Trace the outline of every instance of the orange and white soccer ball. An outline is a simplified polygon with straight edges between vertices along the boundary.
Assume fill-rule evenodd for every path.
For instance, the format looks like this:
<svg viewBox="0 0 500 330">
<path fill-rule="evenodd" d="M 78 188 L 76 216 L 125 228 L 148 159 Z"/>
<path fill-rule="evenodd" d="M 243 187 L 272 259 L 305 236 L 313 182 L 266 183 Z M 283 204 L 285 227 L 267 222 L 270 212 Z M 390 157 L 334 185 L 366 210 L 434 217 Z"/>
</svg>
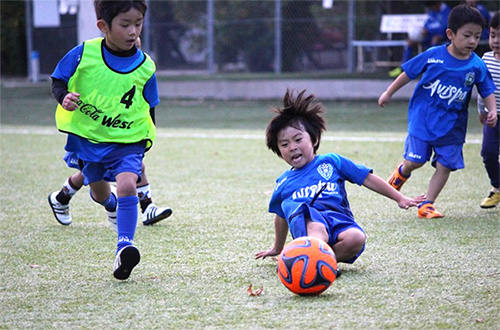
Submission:
<svg viewBox="0 0 500 330">
<path fill-rule="evenodd" d="M 335 255 L 331 247 L 325 242 L 316 238 L 307 236 L 298 238 L 292 241 L 286 245 L 279 256 L 277 268 L 278 276 L 283 284 L 292 292 L 299 295 L 318 295 L 330 287 L 336 278 L 337 270 L 337 263 Z"/>
</svg>

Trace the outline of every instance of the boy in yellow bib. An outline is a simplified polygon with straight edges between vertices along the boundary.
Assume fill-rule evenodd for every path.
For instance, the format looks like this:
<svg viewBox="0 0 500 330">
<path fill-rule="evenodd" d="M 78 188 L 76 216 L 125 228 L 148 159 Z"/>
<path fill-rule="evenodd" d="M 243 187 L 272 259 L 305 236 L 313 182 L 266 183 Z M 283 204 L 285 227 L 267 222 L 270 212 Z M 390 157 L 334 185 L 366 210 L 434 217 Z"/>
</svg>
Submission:
<svg viewBox="0 0 500 330">
<path fill-rule="evenodd" d="M 132 270 L 140 261 L 140 252 L 133 244 L 138 212 L 137 207 L 138 201 L 136 184 L 141 178 L 141 166 L 144 154 L 153 144 L 156 131 L 150 112 L 159 102 L 155 72 L 155 65 L 149 56 L 135 47 L 135 43 L 141 32 L 147 7 L 145 0 L 110 1 L 95 0 L 94 4 L 98 21 L 97 26 L 106 37 L 88 40 L 74 48 L 61 59 L 52 75 L 53 81 L 52 91 L 59 103 L 56 112 L 56 122 L 58 130 L 68 134 L 65 150 L 75 154 L 84 177 L 84 184 L 89 185 L 92 199 L 102 205 L 108 210 L 117 206 L 117 246 L 113 276 L 121 281 L 128 278 Z M 117 189 L 117 199 L 111 193 L 109 181 L 116 181 Z"/>
</svg>

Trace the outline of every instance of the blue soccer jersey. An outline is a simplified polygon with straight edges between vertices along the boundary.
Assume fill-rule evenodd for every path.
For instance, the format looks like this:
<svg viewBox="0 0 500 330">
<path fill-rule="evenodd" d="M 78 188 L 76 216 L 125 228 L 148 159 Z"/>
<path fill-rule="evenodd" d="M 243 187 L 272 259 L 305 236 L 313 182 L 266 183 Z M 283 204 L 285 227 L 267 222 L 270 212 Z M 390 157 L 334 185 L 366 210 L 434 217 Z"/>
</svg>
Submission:
<svg viewBox="0 0 500 330">
<path fill-rule="evenodd" d="M 107 65 L 113 70 L 120 72 L 130 72 L 140 65 L 144 60 L 145 55 L 142 50 L 138 49 L 134 55 L 130 56 L 118 56 L 109 52 L 105 47 L 102 46 L 103 56 Z M 83 50 L 83 43 L 76 46 L 72 49 L 60 60 L 51 76 L 52 77 L 63 81 L 67 83 L 76 70 L 81 58 Z M 144 96 L 150 105 L 150 107 L 156 107 L 160 102 L 158 94 L 157 82 L 155 74 L 153 74 L 152 78 L 147 82 L 144 88 Z"/>
<path fill-rule="evenodd" d="M 274 213 L 290 222 L 293 215 L 303 204 L 307 204 L 319 211 L 335 211 L 354 221 L 348 200 L 345 185 L 346 180 L 350 182 L 362 185 L 367 176 L 372 170 L 362 165 L 357 165 L 350 160 L 337 154 L 330 153 L 316 156 L 314 160 L 307 165 L 300 169 L 292 169 L 285 172 L 277 179 L 275 189 L 269 205 L 269 212 Z"/>
<path fill-rule="evenodd" d="M 475 84 L 481 97 L 487 97 L 495 91 L 495 86 L 490 73 L 482 60 L 474 53 L 466 60 L 457 59 L 448 52 L 446 45 L 431 48 L 403 64 L 402 68 L 410 79 L 415 79 L 422 75 L 409 102 L 408 125 L 409 134 L 437 146 L 464 144 L 465 139 L 468 115 L 468 107 L 473 87 Z"/>
</svg>

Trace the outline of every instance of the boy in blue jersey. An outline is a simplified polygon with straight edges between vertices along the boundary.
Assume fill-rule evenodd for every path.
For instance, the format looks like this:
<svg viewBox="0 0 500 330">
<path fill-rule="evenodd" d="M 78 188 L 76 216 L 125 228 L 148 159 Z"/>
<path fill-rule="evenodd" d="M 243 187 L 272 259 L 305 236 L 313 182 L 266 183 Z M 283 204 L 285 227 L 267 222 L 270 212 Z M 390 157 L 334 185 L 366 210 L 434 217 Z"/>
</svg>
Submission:
<svg viewBox="0 0 500 330">
<path fill-rule="evenodd" d="M 451 9 L 447 4 L 442 1 L 424 1 L 424 5 L 428 8 L 427 18 L 422 29 L 422 40 L 413 40 L 410 38 L 407 39 L 407 44 L 404 49 L 401 63 L 404 63 L 412 57 L 416 50 L 418 44 L 421 44 L 424 51 L 430 47 L 442 44 L 446 41 L 446 34 L 447 20 Z M 397 77 L 402 71 L 402 67 L 397 67 L 389 72 L 389 77 Z"/>
<path fill-rule="evenodd" d="M 434 203 L 447 181 L 451 172 L 465 167 L 462 152 L 467 126 L 468 108 L 473 86 L 477 86 L 478 91 L 490 112 L 485 121 L 488 126 L 495 127 L 497 120 L 494 94 L 495 86 L 485 64 L 474 52 L 479 42 L 484 23 L 484 20 L 478 10 L 467 5 L 459 5 L 451 11 L 448 21 L 447 36 L 452 43 L 431 48 L 402 65 L 404 70 L 379 98 L 378 104 L 383 107 L 389 102 L 393 94 L 412 79 L 421 78 L 410 100 L 408 118 L 408 134 L 405 144 L 404 161 L 398 165 L 388 181 L 395 189 L 400 190 L 413 171 L 421 167 L 430 160 L 435 169 L 426 193 L 427 199 L 418 208 L 418 218 L 440 218 L 445 216 L 434 208 Z"/>
<path fill-rule="evenodd" d="M 480 122 L 483 123 L 483 136 L 481 154 L 486 171 L 492 187 L 487 197 L 483 199 L 479 206 L 482 208 L 492 208 L 497 206 L 500 202 L 500 165 L 499 161 L 500 147 L 500 124 L 497 120 L 496 126 L 492 127 L 488 126 L 485 121 L 488 111 L 482 99 L 478 96 L 478 109 Z M 494 92 L 497 109 L 497 119 L 500 113 L 500 21 L 500 11 L 497 11 L 491 18 L 489 26 L 489 44 L 491 51 L 485 53 L 482 58 L 491 74 L 495 83 L 499 88 Z"/>
<path fill-rule="evenodd" d="M 63 225 L 70 225 L 72 222 L 72 217 L 70 211 L 70 201 L 83 185 L 84 178 L 82 173 L 79 171 L 66 179 L 60 191 L 54 191 L 49 195 L 48 200 L 50 206 L 57 221 Z M 144 161 L 141 170 L 142 174 L 141 181 L 137 183 L 137 190 L 142 216 L 142 221 L 143 225 L 152 225 L 160 221 L 169 217 L 172 213 L 171 207 L 157 207 L 152 200 L 152 196 L 151 187 L 146 175 Z M 64 158 L 69 167 L 79 170 L 79 162 L 76 156 L 72 152 L 67 152 Z M 116 215 L 116 207 L 111 210 L 107 210 L 108 220 L 112 228 L 117 230 Z M 136 40 L 136 47 L 141 49 L 141 40 L 139 36 Z M 62 88 L 61 99 L 67 92 L 67 86 Z M 154 108 L 151 108 L 150 112 L 154 123 Z M 117 198 L 115 192 L 112 192 L 113 198 Z M 53 78 L 56 82 L 58 79 L 53 74 Z M 65 80 L 64 76 L 61 76 L 61 80 Z"/>
<path fill-rule="evenodd" d="M 141 32 L 147 7 L 145 0 L 110 1 L 94 0 L 97 20 L 97 26 L 106 37 L 88 40 L 69 51 L 58 64 L 53 75 L 53 93 L 59 103 L 56 112 L 56 123 L 59 130 L 68 134 L 65 150 L 74 155 L 83 174 L 85 185 L 89 185 L 92 199 L 105 207 L 108 211 L 117 208 L 117 246 L 113 274 L 116 279 L 123 280 L 129 277 L 132 270 L 140 261 L 140 251 L 133 245 L 138 213 L 137 207 L 138 201 L 136 185 L 141 179 L 141 166 L 145 152 L 151 147 L 155 137 L 155 127 L 149 111 L 159 103 L 155 73 L 155 65 L 149 56 L 135 47 L 135 43 Z M 117 186 L 117 199 L 111 192 L 109 181 L 115 181 Z"/>
<path fill-rule="evenodd" d="M 346 158 L 334 153 L 316 155 L 325 126 L 322 104 L 316 102 L 313 95 L 306 96 L 302 90 L 295 99 L 291 92 L 287 91 L 284 98 L 284 107 L 273 109 L 277 114 L 268 124 L 266 132 L 267 147 L 290 165 L 291 169 L 282 174 L 276 181 L 276 185 L 269 206 L 269 212 L 276 214 L 275 219 L 275 237 L 274 246 L 270 249 L 256 253 L 256 259 L 279 255 L 284 246 L 289 229 L 293 239 L 303 236 L 312 236 L 327 242 L 334 251 L 338 262 L 353 263 L 364 250 L 366 239 L 365 232 L 355 221 L 351 211 L 345 187 L 346 181 L 364 186 L 397 202 L 399 207 L 406 209 L 416 205 L 425 198 L 423 196 L 412 199 L 405 197 L 379 177 L 373 174 L 370 168 L 356 164 Z"/>
</svg>

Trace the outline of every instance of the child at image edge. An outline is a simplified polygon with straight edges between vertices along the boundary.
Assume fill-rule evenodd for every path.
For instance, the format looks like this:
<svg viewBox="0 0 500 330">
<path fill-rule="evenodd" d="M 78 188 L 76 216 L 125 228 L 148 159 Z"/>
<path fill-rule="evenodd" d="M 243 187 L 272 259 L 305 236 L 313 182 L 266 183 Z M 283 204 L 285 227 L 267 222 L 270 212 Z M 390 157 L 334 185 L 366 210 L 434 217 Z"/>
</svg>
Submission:
<svg viewBox="0 0 500 330">
<path fill-rule="evenodd" d="M 427 199 L 418 206 L 418 218 L 440 218 L 445 216 L 434 208 L 434 203 L 448 180 L 450 172 L 464 167 L 462 150 L 467 129 L 468 107 L 473 86 L 476 85 L 485 105 L 491 111 L 483 117 L 487 126 L 494 127 L 497 122 L 497 112 L 494 95 L 495 87 L 493 80 L 483 61 L 473 52 L 478 45 L 484 25 L 484 19 L 477 9 L 464 4 L 454 7 L 450 13 L 446 33 L 451 44 L 433 47 L 403 64 L 403 71 L 379 98 L 378 104 L 383 107 L 389 102 L 393 94 L 412 79 L 421 77 L 409 103 L 408 122 L 408 134 L 405 143 L 404 161 L 398 165 L 388 181 L 398 191 L 411 175 L 412 171 L 421 167 L 430 159 L 435 171 L 429 183 L 426 195 Z"/>
<path fill-rule="evenodd" d="M 275 219 L 275 237 L 274 246 L 270 249 L 256 253 L 256 259 L 279 255 L 283 249 L 289 229 L 293 239 L 304 236 L 313 236 L 324 241 L 333 248 L 338 262 L 353 263 L 364 250 L 366 239 L 365 232 L 355 221 L 348 201 L 345 186 L 346 181 L 362 185 L 397 202 L 399 207 L 406 209 L 416 205 L 425 198 L 423 196 L 413 199 L 405 197 L 379 177 L 372 173 L 372 169 L 356 164 L 344 157 L 334 153 L 316 155 L 325 126 L 322 104 L 316 102 L 313 95 L 305 96 L 302 90 L 295 99 L 288 90 L 284 98 L 284 107 L 273 109 L 277 114 L 268 124 L 266 132 L 267 147 L 290 165 L 291 169 L 282 174 L 276 181 L 276 185 L 269 206 L 269 212 L 276 214 Z"/>
<path fill-rule="evenodd" d="M 498 119 L 495 126 L 491 127 L 483 121 L 487 110 L 483 101 L 479 96 L 478 101 L 479 120 L 483 123 L 483 137 L 481 153 L 484 165 L 492 186 L 492 188 L 488 196 L 481 201 L 480 208 L 492 208 L 497 206 L 500 201 L 500 166 L 499 159 L 500 137 L 499 124 Z M 500 11 L 497 11 L 490 20 L 489 29 L 489 45 L 492 51 L 485 53 L 482 58 L 486 64 L 492 76 L 495 83 L 498 88 L 494 93 L 495 95 L 497 111 L 497 119 L 500 109 Z"/>
<path fill-rule="evenodd" d="M 108 210 L 117 207 L 117 246 L 113 274 L 116 279 L 123 280 L 129 277 L 132 270 L 140 261 L 140 252 L 133 244 L 138 215 L 136 183 L 141 180 L 141 166 L 145 152 L 152 146 L 156 132 L 150 112 L 159 102 L 155 72 L 155 65 L 149 56 L 135 47 L 136 39 L 140 36 L 147 7 L 146 0 L 111 1 L 95 0 L 94 4 L 98 20 L 96 24 L 105 37 L 88 40 L 72 49 L 58 64 L 53 75 L 53 93 L 59 103 L 56 112 L 56 123 L 59 130 L 68 134 L 65 150 L 75 154 L 84 177 L 84 184 L 89 185 L 92 199 L 102 205 Z M 115 181 L 117 186 L 117 198 L 112 194 L 108 181 Z"/>
</svg>

